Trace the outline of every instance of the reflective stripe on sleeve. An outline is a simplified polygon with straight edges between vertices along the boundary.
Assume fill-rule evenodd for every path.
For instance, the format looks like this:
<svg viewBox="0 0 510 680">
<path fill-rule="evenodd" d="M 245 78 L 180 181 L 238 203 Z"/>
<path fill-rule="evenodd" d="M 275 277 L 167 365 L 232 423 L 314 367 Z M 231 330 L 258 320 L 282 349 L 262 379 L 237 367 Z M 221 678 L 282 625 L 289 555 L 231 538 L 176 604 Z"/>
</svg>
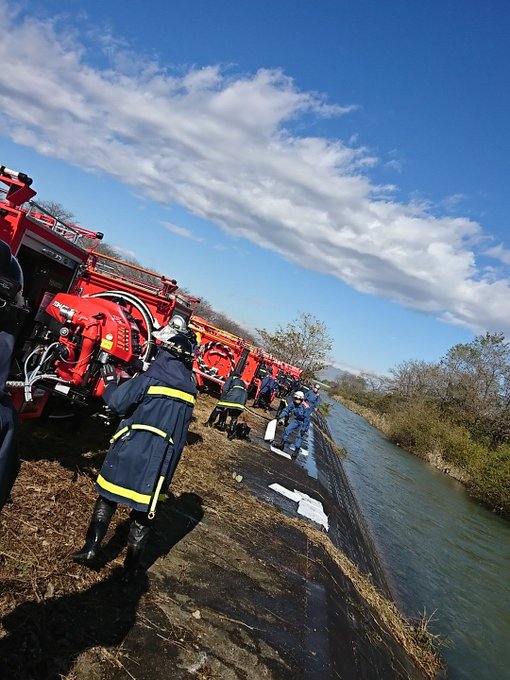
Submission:
<svg viewBox="0 0 510 680">
<path fill-rule="evenodd" d="M 195 397 L 189 393 L 179 390 L 167 387 L 159 386 L 150 386 L 147 391 L 147 395 L 158 396 L 165 396 L 175 398 L 187 402 L 191 404 L 195 404 Z"/>
</svg>

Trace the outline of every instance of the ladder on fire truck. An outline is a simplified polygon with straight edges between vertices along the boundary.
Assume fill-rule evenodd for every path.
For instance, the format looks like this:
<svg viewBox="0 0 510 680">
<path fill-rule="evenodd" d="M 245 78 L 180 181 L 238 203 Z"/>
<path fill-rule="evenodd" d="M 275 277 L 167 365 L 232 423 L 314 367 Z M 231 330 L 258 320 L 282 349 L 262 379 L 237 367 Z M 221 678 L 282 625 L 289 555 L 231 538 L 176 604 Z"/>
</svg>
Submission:
<svg viewBox="0 0 510 680">
<path fill-rule="evenodd" d="M 45 226 L 76 245 L 81 245 L 80 239 L 88 239 L 92 242 L 87 249 L 94 249 L 104 236 L 102 232 L 93 231 L 70 222 L 66 222 L 53 215 L 42 206 L 30 199 L 36 194 L 30 187 L 33 181 L 27 174 L 0 165 L 0 180 L 9 186 L 9 190 L 0 187 L 0 193 L 5 195 L 7 204 L 13 207 L 24 207 L 27 216 Z"/>
</svg>

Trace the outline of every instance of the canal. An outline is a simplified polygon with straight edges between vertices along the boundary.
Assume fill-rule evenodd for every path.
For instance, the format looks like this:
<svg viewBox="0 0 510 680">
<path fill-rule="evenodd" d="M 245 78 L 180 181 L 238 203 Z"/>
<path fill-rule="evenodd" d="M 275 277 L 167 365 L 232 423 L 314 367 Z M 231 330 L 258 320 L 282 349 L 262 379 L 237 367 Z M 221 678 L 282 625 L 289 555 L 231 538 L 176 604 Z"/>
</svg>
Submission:
<svg viewBox="0 0 510 680">
<path fill-rule="evenodd" d="M 397 601 L 407 615 L 414 617 L 424 611 L 435 616 L 430 630 L 449 639 L 450 646 L 442 650 L 449 678 L 467 680 L 503 680 L 510 677 L 510 525 L 470 499 L 461 485 L 433 468 L 420 459 L 394 445 L 363 419 L 339 404 L 326 398 L 331 407 L 328 423 L 335 441 L 347 450 L 344 468 L 368 523 L 388 572 Z"/>
</svg>

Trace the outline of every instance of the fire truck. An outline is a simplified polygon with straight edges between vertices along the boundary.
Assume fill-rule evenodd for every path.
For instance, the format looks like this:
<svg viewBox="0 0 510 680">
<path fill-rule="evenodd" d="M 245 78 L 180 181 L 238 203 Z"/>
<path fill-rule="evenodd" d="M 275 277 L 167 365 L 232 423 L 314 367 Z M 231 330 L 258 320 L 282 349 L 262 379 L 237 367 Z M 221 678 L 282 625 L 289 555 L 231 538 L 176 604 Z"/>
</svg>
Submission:
<svg viewBox="0 0 510 680">
<path fill-rule="evenodd" d="M 201 317 L 191 314 L 197 299 L 180 293 L 176 281 L 97 251 L 104 234 L 55 218 L 33 201 L 32 179 L 25 174 L 0 166 L 0 182 L 7 187 L 0 198 L 0 238 L 8 243 L 19 261 L 25 276 L 24 296 L 26 306 L 18 324 L 13 365 L 8 385 L 14 404 L 22 418 L 36 418 L 40 416 L 50 393 L 82 405 L 96 407 L 104 387 L 99 373 L 105 364 L 112 363 L 122 381 L 131 377 L 153 357 L 156 347 L 153 332 L 170 323 L 178 330 L 188 327 L 195 331 L 198 342 L 194 370 L 199 388 L 218 392 L 231 371 L 237 370 L 254 395 L 257 391 L 261 377 L 268 368 L 276 379 L 285 374 L 297 376 L 300 370 L 275 360 L 247 341 L 216 327 Z"/>
<path fill-rule="evenodd" d="M 154 331 L 171 322 L 177 330 L 184 328 L 189 321 L 195 299 L 179 294 L 176 281 L 95 251 L 104 235 L 57 219 L 48 214 L 32 200 L 36 193 L 32 188 L 32 179 L 25 174 L 0 166 L 0 182 L 7 187 L 0 200 L 0 238 L 9 244 L 20 263 L 25 277 L 24 291 L 25 307 L 18 324 L 13 365 L 8 385 L 15 406 L 23 418 L 38 418 L 50 393 L 58 394 L 73 402 L 88 405 L 102 395 L 103 386 L 100 376 L 101 366 L 112 363 L 122 380 L 135 375 L 155 351 Z"/>
<path fill-rule="evenodd" d="M 199 344 L 194 366 L 194 371 L 199 387 L 211 391 L 218 391 L 232 371 L 236 370 L 248 386 L 252 383 L 263 357 L 263 352 L 248 341 L 215 326 L 197 315 L 192 315 L 190 326 L 197 336 Z"/>
<path fill-rule="evenodd" d="M 242 378 L 248 387 L 249 397 L 256 397 L 263 377 L 270 373 L 279 383 L 284 388 L 301 375 L 301 369 L 276 359 L 248 341 L 215 326 L 201 317 L 192 314 L 190 326 L 195 332 L 199 341 L 199 347 L 195 359 L 194 370 L 199 387 L 213 392 L 219 390 L 232 370 L 236 370 Z"/>
</svg>

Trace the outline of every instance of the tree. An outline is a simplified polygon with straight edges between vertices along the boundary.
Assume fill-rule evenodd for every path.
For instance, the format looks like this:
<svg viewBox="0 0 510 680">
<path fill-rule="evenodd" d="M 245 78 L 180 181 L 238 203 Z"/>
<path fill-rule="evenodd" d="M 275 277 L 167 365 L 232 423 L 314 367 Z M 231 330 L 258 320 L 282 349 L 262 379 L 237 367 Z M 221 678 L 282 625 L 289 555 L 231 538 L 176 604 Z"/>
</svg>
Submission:
<svg viewBox="0 0 510 680">
<path fill-rule="evenodd" d="M 333 388 L 339 390 L 345 394 L 352 395 L 359 395 L 367 391 L 367 382 L 364 376 L 352 374 L 353 373 L 346 372 L 335 381 Z"/>
<path fill-rule="evenodd" d="M 76 222 L 76 216 L 71 211 L 66 208 L 60 203 L 53 201 L 45 200 L 41 200 L 37 202 L 37 206 L 41 208 L 46 212 L 50 214 L 51 216 L 64 223 L 70 223 L 72 224 Z"/>
<path fill-rule="evenodd" d="M 443 372 L 440 365 L 418 360 L 405 360 L 389 371 L 393 374 L 392 387 L 394 392 L 405 399 L 413 399 L 440 400 L 444 392 L 444 379 Z"/>
<path fill-rule="evenodd" d="M 458 344 L 451 348 L 441 362 L 446 380 L 446 389 L 445 400 L 450 414 L 467 427 L 477 436 L 488 436 L 496 443 L 507 438 L 510 431 L 510 423 L 508 412 L 510 401 L 510 347 L 502 333 L 488 333 L 478 336 L 472 342 L 465 344 Z"/>
<path fill-rule="evenodd" d="M 223 312 L 214 309 L 210 303 L 205 299 L 201 298 L 199 303 L 194 308 L 194 313 L 215 326 L 221 329 L 248 341 L 254 344 L 258 344 L 254 334 L 235 321 Z"/>
<path fill-rule="evenodd" d="M 360 377 L 364 380 L 365 384 L 365 389 L 370 392 L 383 394 L 389 392 L 392 386 L 392 381 L 388 376 L 371 374 L 371 373 L 362 372 Z"/>
<path fill-rule="evenodd" d="M 325 366 L 327 354 L 332 347 L 332 339 L 325 324 L 310 313 L 300 313 L 299 317 L 284 327 L 279 324 L 273 333 L 265 329 L 257 329 L 263 341 L 263 349 L 276 358 L 302 369 L 304 378 L 309 379 Z"/>
</svg>

